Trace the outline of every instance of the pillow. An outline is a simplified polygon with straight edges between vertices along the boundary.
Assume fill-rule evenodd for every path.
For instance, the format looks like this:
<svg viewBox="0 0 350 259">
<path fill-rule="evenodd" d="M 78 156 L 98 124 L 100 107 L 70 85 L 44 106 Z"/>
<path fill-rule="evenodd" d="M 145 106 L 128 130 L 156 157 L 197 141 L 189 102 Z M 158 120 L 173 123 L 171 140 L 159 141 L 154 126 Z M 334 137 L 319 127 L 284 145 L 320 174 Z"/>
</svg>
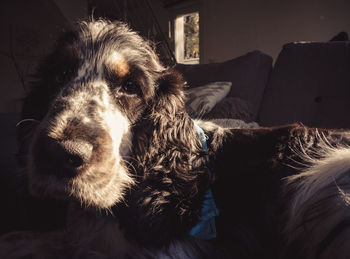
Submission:
<svg viewBox="0 0 350 259">
<path fill-rule="evenodd" d="M 208 83 L 220 81 L 232 82 L 230 93 L 227 95 L 230 97 L 238 97 L 249 102 L 252 106 L 253 120 L 257 120 L 257 115 L 260 108 L 263 95 L 266 86 L 271 72 L 273 59 L 268 55 L 260 51 L 253 51 L 241 56 L 223 62 L 204 64 L 177 64 L 174 68 L 180 72 L 191 87 L 202 86 Z"/>
<path fill-rule="evenodd" d="M 190 116 L 194 118 L 202 118 L 204 114 L 210 112 L 214 107 L 214 106 L 226 97 L 230 91 L 232 83 L 230 82 L 213 82 L 199 87 L 187 89 L 185 90 L 186 100 L 186 109 Z"/>
<path fill-rule="evenodd" d="M 206 119 L 222 119 L 220 118 L 237 119 L 242 120 L 246 122 L 252 122 L 254 117 L 252 110 L 252 106 L 249 102 L 237 97 L 226 97 L 213 108 L 209 113 L 205 114 L 203 118 Z"/>
</svg>

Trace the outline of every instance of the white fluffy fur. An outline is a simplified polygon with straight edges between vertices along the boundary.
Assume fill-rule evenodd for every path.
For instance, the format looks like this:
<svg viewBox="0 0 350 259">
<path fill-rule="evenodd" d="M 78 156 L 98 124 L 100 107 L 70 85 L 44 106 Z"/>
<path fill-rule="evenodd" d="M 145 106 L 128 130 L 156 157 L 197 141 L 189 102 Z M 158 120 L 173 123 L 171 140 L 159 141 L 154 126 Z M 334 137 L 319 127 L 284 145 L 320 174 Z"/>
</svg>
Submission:
<svg viewBox="0 0 350 259">
<path fill-rule="evenodd" d="M 286 179 L 287 183 L 287 193 L 292 196 L 289 206 L 285 232 L 289 244 L 296 243 L 300 246 L 306 258 L 312 258 L 316 256 L 320 256 L 320 258 L 348 258 L 348 248 L 346 248 L 347 240 L 350 235 L 350 228 L 346 227 L 340 231 L 333 232 L 350 217 L 350 147 L 344 146 L 332 147 L 325 138 L 319 135 L 318 137 L 321 143 L 317 150 L 313 149 L 307 150 L 301 148 L 300 155 L 308 166 L 299 174 L 291 176 Z"/>
</svg>

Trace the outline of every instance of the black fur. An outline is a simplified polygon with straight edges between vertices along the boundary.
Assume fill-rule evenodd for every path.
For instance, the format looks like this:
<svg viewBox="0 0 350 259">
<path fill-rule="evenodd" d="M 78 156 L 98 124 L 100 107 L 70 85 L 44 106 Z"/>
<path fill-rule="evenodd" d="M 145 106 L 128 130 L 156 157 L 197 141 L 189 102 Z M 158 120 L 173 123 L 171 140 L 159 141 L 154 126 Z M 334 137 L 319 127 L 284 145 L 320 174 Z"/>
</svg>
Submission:
<svg viewBox="0 0 350 259">
<path fill-rule="evenodd" d="M 183 82 L 179 81 L 180 77 L 172 72 L 167 72 L 161 79 L 158 92 L 149 109 L 140 117 L 144 118 L 133 127 L 133 147 L 131 164 L 139 178 L 137 178 L 138 183 L 126 196 L 127 204 L 115 207 L 115 213 L 119 215 L 122 225 L 125 225 L 129 236 L 136 239 L 143 244 L 166 244 L 175 238 L 182 237 L 195 225 L 198 219 L 204 195 L 209 186 L 209 176 L 207 172 L 205 153 L 202 148 L 192 121 L 185 111 L 182 89 Z"/>
<path fill-rule="evenodd" d="M 142 247 L 140 252 L 128 254 L 133 258 L 279 258 L 294 254 L 301 247 L 287 244 L 284 230 L 289 202 L 295 193 L 285 193 L 284 178 L 299 173 L 298 162 L 304 163 L 297 151 L 321 148 L 317 135 L 321 131 L 332 146 L 348 142 L 348 137 L 341 131 L 311 129 L 302 125 L 296 124 L 272 128 L 224 130 L 213 126 L 204 129 L 209 138 L 209 152 L 204 152 L 192 121 L 185 110 L 183 89 L 184 81 L 176 71 L 162 66 L 149 44 L 121 23 L 104 22 L 104 29 L 95 37 L 88 24 L 82 24 L 78 31 L 68 33 L 59 41 L 55 50 L 44 62 L 39 71 L 30 93 L 24 101 L 22 116 L 40 121 L 32 130 L 38 137 L 31 142 L 34 152 L 31 156 L 40 157 L 41 140 L 61 126 L 55 123 L 64 113 L 73 109 L 68 99 L 73 99 L 77 93 L 85 92 L 89 96 L 107 94 L 113 108 L 118 110 L 127 118 L 131 135 L 131 151 L 121 160 L 121 167 L 125 167 L 135 182 L 130 188 L 125 188 L 124 195 L 109 208 L 118 218 L 121 227 L 129 241 Z M 56 139 L 58 143 L 68 140 L 82 139 L 93 146 L 97 162 L 109 159 L 110 146 L 108 134 L 101 125 L 102 118 L 95 114 L 97 109 L 104 110 L 92 101 L 78 109 L 92 121 L 91 125 L 73 119 L 64 126 L 63 136 Z M 208 241 L 202 241 L 187 237 L 190 229 L 197 223 L 205 193 L 211 187 L 221 215 L 216 218 L 218 238 Z M 126 75 L 117 75 L 107 61 L 112 50 L 123 54 L 124 61 L 118 65 L 127 71 Z M 108 86 L 108 90 L 92 86 L 96 77 Z M 79 69 L 88 62 L 90 71 L 78 79 Z M 27 139 L 22 144 L 23 153 L 28 152 Z M 74 195 L 68 197 L 60 193 L 63 199 L 74 199 Z M 103 73 L 99 72 L 98 64 L 103 64 Z M 102 209 L 92 203 L 87 206 Z M 210 177 L 207 172 L 208 168 L 214 174 Z M 47 195 L 48 190 L 41 195 Z"/>
</svg>

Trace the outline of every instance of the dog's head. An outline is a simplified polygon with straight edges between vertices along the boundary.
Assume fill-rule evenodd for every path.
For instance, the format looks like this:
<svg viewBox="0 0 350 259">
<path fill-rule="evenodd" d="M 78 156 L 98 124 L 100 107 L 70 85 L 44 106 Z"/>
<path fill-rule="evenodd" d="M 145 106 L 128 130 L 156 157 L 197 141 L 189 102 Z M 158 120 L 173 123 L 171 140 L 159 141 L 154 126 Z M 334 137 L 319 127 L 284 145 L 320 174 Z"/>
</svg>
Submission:
<svg viewBox="0 0 350 259">
<path fill-rule="evenodd" d="M 99 20 L 80 23 L 78 30 L 66 33 L 58 42 L 55 50 L 48 57 L 39 68 L 38 78 L 25 101 L 23 109 L 23 118 L 37 119 L 36 127 L 32 127 L 34 133 L 30 143 L 27 165 L 29 173 L 30 191 L 36 195 L 44 195 L 57 198 L 74 198 L 86 205 L 101 208 L 108 208 L 122 199 L 124 190 L 133 183 L 127 168 L 133 137 L 132 128 L 150 110 L 156 109 L 155 103 L 160 101 L 160 96 L 180 90 L 183 85 L 181 78 L 163 67 L 150 44 L 122 23 Z M 26 128 L 30 123 L 22 123 Z"/>
</svg>

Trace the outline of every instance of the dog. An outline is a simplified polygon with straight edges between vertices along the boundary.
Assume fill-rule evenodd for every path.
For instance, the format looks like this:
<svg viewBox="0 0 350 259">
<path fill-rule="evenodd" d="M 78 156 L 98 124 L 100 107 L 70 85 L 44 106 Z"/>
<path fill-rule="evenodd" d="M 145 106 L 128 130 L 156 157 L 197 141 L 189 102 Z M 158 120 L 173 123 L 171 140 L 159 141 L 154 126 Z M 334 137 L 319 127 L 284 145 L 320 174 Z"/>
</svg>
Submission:
<svg viewBox="0 0 350 259">
<path fill-rule="evenodd" d="M 22 119 L 17 128 L 20 163 L 28 174 L 29 190 L 33 196 L 46 197 L 67 202 L 69 207 L 64 225 L 57 229 L 39 233 L 35 231 L 10 233 L 0 238 L 0 254 L 8 259 L 29 256 L 48 258 L 348 258 L 350 233 L 349 178 L 350 162 L 349 131 L 310 128 L 301 124 L 294 124 L 276 127 L 251 129 L 224 128 L 209 121 L 193 120 L 185 110 L 184 80 L 178 72 L 161 64 L 151 44 L 120 22 L 93 20 L 81 22 L 77 30 L 65 33 L 58 41 L 56 47 L 39 68 L 31 89 L 23 104 Z M 214 203 L 214 216 L 210 217 L 211 235 L 203 240 L 192 232 L 205 215 L 202 205 L 209 200 Z"/>
</svg>

